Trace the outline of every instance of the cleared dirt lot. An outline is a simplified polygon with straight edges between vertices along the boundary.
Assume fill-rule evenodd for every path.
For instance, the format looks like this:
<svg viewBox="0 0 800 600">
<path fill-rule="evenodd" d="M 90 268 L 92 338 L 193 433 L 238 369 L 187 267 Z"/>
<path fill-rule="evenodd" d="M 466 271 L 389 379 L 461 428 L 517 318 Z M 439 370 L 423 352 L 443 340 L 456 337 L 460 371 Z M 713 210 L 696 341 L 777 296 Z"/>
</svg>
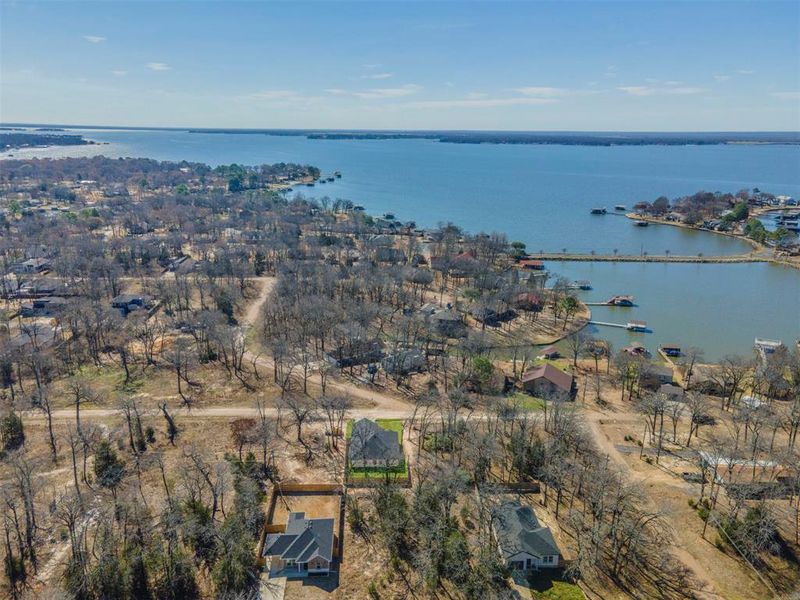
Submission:
<svg viewBox="0 0 800 600">
<path fill-rule="evenodd" d="M 339 532 L 339 523 L 340 509 L 342 498 L 339 494 L 310 492 L 285 492 L 276 496 L 274 506 L 270 520 L 270 524 L 285 524 L 290 512 L 304 512 L 307 518 L 335 518 L 334 531 Z"/>
</svg>

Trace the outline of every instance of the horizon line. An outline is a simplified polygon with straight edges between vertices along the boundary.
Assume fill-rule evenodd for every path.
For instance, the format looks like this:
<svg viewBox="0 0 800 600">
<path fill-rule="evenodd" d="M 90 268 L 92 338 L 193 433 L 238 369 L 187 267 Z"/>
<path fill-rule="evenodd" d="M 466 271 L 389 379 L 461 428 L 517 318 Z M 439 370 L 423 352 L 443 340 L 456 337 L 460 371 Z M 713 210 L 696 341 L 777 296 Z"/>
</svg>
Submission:
<svg viewBox="0 0 800 600">
<path fill-rule="evenodd" d="M 26 122 L 0 122 L 0 127 L 55 127 L 69 129 L 107 129 L 130 130 L 161 130 L 180 131 L 199 130 L 203 131 L 260 132 L 336 132 L 359 133 L 514 133 L 595 134 L 744 134 L 800 134 L 800 129 L 792 130 L 767 130 L 620 130 L 616 129 L 602 130 L 556 129 L 409 129 L 386 128 L 294 127 L 219 127 L 197 126 L 148 126 L 48 123 Z"/>
</svg>

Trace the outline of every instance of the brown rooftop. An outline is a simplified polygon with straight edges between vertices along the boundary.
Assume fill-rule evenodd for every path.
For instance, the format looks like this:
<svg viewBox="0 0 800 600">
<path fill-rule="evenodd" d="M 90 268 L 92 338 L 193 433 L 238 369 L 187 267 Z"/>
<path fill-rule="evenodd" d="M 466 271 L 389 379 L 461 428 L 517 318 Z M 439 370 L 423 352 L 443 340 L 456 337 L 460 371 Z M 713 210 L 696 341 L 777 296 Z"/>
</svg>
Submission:
<svg viewBox="0 0 800 600">
<path fill-rule="evenodd" d="M 521 380 L 523 383 L 537 380 L 543 378 L 552 383 L 564 391 L 568 393 L 572 391 L 573 376 L 549 364 L 543 364 L 528 370 L 522 375 Z"/>
</svg>

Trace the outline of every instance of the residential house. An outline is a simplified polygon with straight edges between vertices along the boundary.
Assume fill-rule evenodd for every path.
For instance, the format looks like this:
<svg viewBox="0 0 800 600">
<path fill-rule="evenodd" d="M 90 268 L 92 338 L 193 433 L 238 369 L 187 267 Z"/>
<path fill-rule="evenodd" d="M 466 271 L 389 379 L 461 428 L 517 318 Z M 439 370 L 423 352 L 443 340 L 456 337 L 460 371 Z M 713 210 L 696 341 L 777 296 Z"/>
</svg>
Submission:
<svg viewBox="0 0 800 600">
<path fill-rule="evenodd" d="M 512 500 L 503 504 L 493 510 L 492 521 L 495 537 L 499 547 L 501 557 L 508 567 L 514 570 L 536 570 L 544 568 L 557 568 L 560 563 L 560 551 L 549 528 L 541 526 L 532 508 Z"/>
<path fill-rule="evenodd" d="M 526 371 L 520 379 L 517 385 L 531 395 L 542 398 L 552 398 L 563 396 L 574 399 L 576 391 L 575 381 L 572 375 L 561 370 L 548 363 L 536 366 Z"/>
<path fill-rule="evenodd" d="M 379 340 L 354 339 L 346 341 L 333 350 L 326 354 L 327 360 L 339 368 L 343 368 L 379 362 L 384 357 L 383 348 L 383 343 Z"/>
<path fill-rule="evenodd" d="M 400 465 L 405 460 L 402 448 L 397 432 L 384 429 L 374 421 L 364 418 L 353 424 L 348 450 L 348 458 L 350 466 L 355 469 L 369 467 L 392 467 Z"/>
<path fill-rule="evenodd" d="M 37 277 L 20 285 L 15 295 L 20 298 L 38 298 L 54 296 L 61 296 L 74 295 L 67 284 L 62 280 L 50 277 Z"/>
<path fill-rule="evenodd" d="M 33 299 L 29 302 L 23 303 L 21 307 L 20 313 L 22 317 L 50 317 L 59 316 L 67 306 L 68 302 L 65 298 L 57 297 L 45 297 Z"/>
<path fill-rule="evenodd" d="M 31 258 L 24 261 L 12 265 L 12 271 L 17 274 L 30 274 L 41 273 L 50 270 L 52 265 L 48 259 L 42 258 Z"/>
<path fill-rule="evenodd" d="M 274 576 L 299 577 L 318 575 L 327 575 L 331 570 L 336 539 L 334 532 L 334 518 L 306 518 L 304 512 L 291 512 L 283 533 L 267 533 L 261 554 L 267 559 L 270 573 Z"/>
<path fill-rule="evenodd" d="M 642 387 L 653 390 L 657 390 L 660 386 L 672 383 L 674 374 L 673 368 L 665 364 L 649 363 L 645 367 L 642 373 L 641 380 Z"/>
<path fill-rule="evenodd" d="M 467 336 L 467 327 L 461 314 L 453 309 L 449 308 L 444 310 L 439 310 L 431 315 L 430 319 L 438 333 L 443 336 L 450 338 L 461 338 Z"/>
<path fill-rule="evenodd" d="M 152 308 L 154 305 L 152 298 L 146 295 L 140 294 L 121 294 L 112 299 L 112 307 L 120 311 L 122 316 L 126 316 L 131 312 L 138 310 Z"/>
<path fill-rule="evenodd" d="M 416 348 L 401 350 L 386 356 L 382 361 L 382 366 L 385 372 L 390 375 L 405 375 L 421 371 L 425 368 L 426 362 L 422 351 Z"/>
</svg>

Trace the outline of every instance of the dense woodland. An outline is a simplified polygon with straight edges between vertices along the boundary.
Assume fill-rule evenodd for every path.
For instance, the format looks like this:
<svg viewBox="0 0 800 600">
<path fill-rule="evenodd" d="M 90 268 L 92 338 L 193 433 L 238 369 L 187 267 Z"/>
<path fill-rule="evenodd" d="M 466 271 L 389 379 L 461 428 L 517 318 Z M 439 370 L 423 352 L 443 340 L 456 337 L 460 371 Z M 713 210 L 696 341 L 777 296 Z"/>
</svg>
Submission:
<svg viewBox="0 0 800 600">
<path fill-rule="evenodd" d="M 653 381 L 654 362 L 580 331 L 580 306 L 563 278 L 527 282 L 517 264 L 526 248 L 500 234 L 470 235 L 450 224 L 422 232 L 390 215 L 371 217 L 345 201 L 311 200 L 278 189 L 320 176 L 316 168 L 289 164 L 217 167 L 147 160 L 95 158 L 1 162 L 0 175 L 4 213 L 0 243 L 4 303 L 0 351 L 2 390 L 0 509 L 6 592 L 10 597 L 159 598 L 256 598 L 259 582 L 256 550 L 267 515 L 265 506 L 276 482 L 287 481 L 345 483 L 343 423 L 372 409 L 403 409 L 411 474 L 408 488 L 386 479 L 368 490 L 345 490 L 347 546 L 338 581 L 340 597 L 515 598 L 508 568 L 498 554 L 491 515 L 512 484 L 539 482 L 537 509 L 551 514 L 570 558 L 560 576 L 632 598 L 691 598 L 702 588 L 696 574 L 673 553 L 676 532 L 643 481 L 609 458 L 581 410 L 630 412 L 647 467 L 684 452 L 702 481 L 687 496 L 699 522 L 718 532 L 719 553 L 767 578 L 769 585 L 787 592 L 796 580 L 798 531 L 798 429 L 800 425 L 800 358 L 796 350 L 781 349 L 769 358 L 732 356 L 708 371 L 698 350 L 688 350 L 679 361 L 683 385 L 676 400 Z M 563 366 L 579 380 L 580 402 L 560 393 L 533 399 L 513 387 L 529 366 L 540 363 L 533 338 L 543 333 L 565 338 Z M 42 319 L 21 316 L 35 283 L 66 299 L 59 312 Z M 463 335 L 444 334 L 425 311 L 450 308 L 464 327 Z M 111 301 L 122 294 L 153 298 L 152 309 L 118 309 Z M 249 409 L 248 417 L 231 414 L 207 427 L 202 410 L 232 406 Z M 19 272 L 25 260 L 47 265 L 42 273 Z M 398 358 L 411 352 L 422 360 L 398 369 Z"/>
</svg>

